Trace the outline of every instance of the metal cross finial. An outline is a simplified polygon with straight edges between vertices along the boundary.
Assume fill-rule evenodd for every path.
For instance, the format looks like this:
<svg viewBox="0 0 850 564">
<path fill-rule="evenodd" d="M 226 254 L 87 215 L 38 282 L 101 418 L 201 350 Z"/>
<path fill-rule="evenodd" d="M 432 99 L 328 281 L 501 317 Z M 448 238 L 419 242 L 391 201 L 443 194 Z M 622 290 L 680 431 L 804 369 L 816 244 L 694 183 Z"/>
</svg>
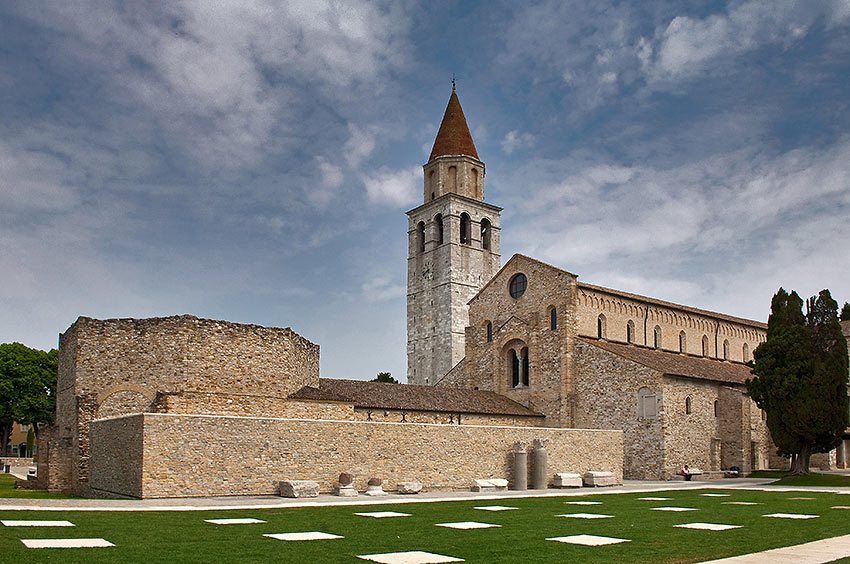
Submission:
<svg viewBox="0 0 850 564">
<path fill-rule="evenodd" d="M 456 80 L 455 73 L 452 73 L 452 80 L 451 78 L 452 85 L 452 89 L 454 93 L 456 86 Z"/>
</svg>

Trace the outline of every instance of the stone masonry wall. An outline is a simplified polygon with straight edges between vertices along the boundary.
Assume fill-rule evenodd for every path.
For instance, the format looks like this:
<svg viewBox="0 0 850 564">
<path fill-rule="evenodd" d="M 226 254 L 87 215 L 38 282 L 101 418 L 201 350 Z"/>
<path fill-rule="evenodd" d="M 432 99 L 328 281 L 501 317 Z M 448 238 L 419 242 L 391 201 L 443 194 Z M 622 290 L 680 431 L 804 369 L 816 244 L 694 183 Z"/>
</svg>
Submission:
<svg viewBox="0 0 850 564">
<path fill-rule="evenodd" d="M 294 400 L 283 398 L 252 395 L 240 395 L 221 393 L 206 393 L 185 392 L 181 393 L 159 393 L 153 411 L 159 413 L 213 415 L 227 415 L 255 417 L 302 418 L 344 420 L 355 420 L 353 403 L 307 400 Z"/>
<path fill-rule="evenodd" d="M 108 460 L 127 455 L 128 445 L 139 444 L 126 436 L 138 437 L 143 420 L 143 450 L 142 497 L 274 494 L 281 479 L 318 479 L 323 492 L 331 491 L 340 471 L 354 473 L 356 488 L 363 490 L 369 477 L 383 477 L 386 490 L 394 490 L 398 481 L 419 480 L 428 489 L 468 489 L 473 479 L 493 477 L 512 479 L 513 444 L 518 441 L 547 440 L 549 476 L 557 472 L 611 471 L 622 480 L 622 434 L 618 431 L 488 426 L 411 424 L 149 414 L 125 416 L 127 433 L 108 435 L 102 427 L 114 426 L 118 419 L 97 421 L 92 425 L 100 438 L 92 445 L 98 450 L 92 457 L 93 484 L 105 491 L 132 495 L 134 485 L 108 468 Z"/>
<path fill-rule="evenodd" d="M 319 368 L 319 347 L 288 329 L 273 328 L 211 320 L 185 315 L 165 318 L 97 320 L 81 316 L 60 338 L 56 417 L 48 440 L 49 461 L 43 480 L 52 491 L 74 491 L 85 495 L 89 473 L 89 424 L 96 419 L 152 410 L 158 392 L 176 393 L 191 392 L 285 397 L 306 385 L 318 386 Z"/>
<path fill-rule="evenodd" d="M 658 372 L 577 339 L 575 364 L 576 410 L 577 425 L 582 427 L 620 429 L 624 432 L 624 473 L 627 479 L 664 479 L 663 463 L 665 456 L 664 429 L 664 407 L 666 399 L 661 376 Z M 639 411 L 638 394 L 643 387 L 656 394 L 657 414 L 653 417 L 642 417 Z"/>
<path fill-rule="evenodd" d="M 505 415 L 468 414 L 431 411 L 355 408 L 354 413 L 356 420 L 365 421 L 411 423 L 423 423 L 445 425 L 483 425 L 506 426 L 539 427 L 543 422 L 543 418 Z M 317 417 L 323 419 L 329 419 L 329 417 Z"/>
<path fill-rule="evenodd" d="M 89 484 L 92 490 L 103 493 L 135 497 L 142 497 L 143 442 L 144 436 L 144 418 L 140 415 L 133 417 L 122 417 L 98 420 L 92 424 L 90 469 L 91 473 Z"/>
</svg>

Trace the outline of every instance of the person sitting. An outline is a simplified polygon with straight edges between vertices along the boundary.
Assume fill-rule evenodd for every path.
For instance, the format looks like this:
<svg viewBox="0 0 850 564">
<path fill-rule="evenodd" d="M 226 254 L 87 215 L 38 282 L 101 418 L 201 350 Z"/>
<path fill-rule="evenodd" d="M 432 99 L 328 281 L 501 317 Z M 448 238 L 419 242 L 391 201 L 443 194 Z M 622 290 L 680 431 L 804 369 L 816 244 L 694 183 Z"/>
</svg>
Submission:
<svg viewBox="0 0 850 564">
<path fill-rule="evenodd" d="M 681 475 L 683 476 L 685 481 L 690 481 L 692 476 L 692 475 L 689 468 L 687 464 L 685 464 L 681 471 Z"/>
</svg>

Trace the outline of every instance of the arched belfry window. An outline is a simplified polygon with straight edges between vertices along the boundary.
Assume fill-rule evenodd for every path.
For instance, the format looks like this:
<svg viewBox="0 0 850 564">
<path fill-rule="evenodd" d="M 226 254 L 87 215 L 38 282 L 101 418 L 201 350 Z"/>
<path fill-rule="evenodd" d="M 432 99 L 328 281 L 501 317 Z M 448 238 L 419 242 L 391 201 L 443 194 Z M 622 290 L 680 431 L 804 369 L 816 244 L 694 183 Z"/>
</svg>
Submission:
<svg viewBox="0 0 850 564">
<path fill-rule="evenodd" d="M 492 322 L 488 321 L 486 325 L 486 338 L 487 342 L 492 342 L 493 340 L 493 331 Z"/>
<path fill-rule="evenodd" d="M 470 244 L 470 216 L 465 212 L 460 215 L 460 244 Z"/>
<path fill-rule="evenodd" d="M 550 308 L 550 330 L 554 331 L 557 330 L 558 325 L 557 324 L 557 311 L 555 307 Z"/>
<path fill-rule="evenodd" d="M 654 348 L 659 349 L 662 345 L 662 331 L 660 326 L 656 325 L 654 329 L 654 338 L 653 340 Z"/>
<path fill-rule="evenodd" d="M 597 319 L 597 336 L 600 340 L 606 338 L 607 330 L 606 324 L 607 322 L 606 317 L 602 314 L 600 314 Z"/>
<path fill-rule="evenodd" d="M 635 325 L 633 321 L 629 320 L 627 324 L 626 331 L 626 337 L 627 343 L 634 343 L 635 335 Z"/>
<path fill-rule="evenodd" d="M 709 340 L 706 334 L 702 338 L 702 356 L 706 358 L 709 354 Z"/>
<path fill-rule="evenodd" d="M 679 337 L 679 352 L 684 353 L 686 352 L 686 334 L 684 330 L 680 332 Z"/>
<path fill-rule="evenodd" d="M 424 222 L 419 222 L 417 226 L 417 241 L 419 252 L 424 252 L 425 248 L 425 226 Z"/>
<path fill-rule="evenodd" d="M 444 242 L 444 227 L 443 218 L 442 214 L 437 214 L 435 217 L 435 221 L 437 233 L 437 244 L 441 246 Z"/>
<path fill-rule="evenodd" d="M 491 225 L 489 220 L 485 218 L 481 220 L 481 244 L 483 249 L 488 250 L 491 248 Z"/>
</svg>

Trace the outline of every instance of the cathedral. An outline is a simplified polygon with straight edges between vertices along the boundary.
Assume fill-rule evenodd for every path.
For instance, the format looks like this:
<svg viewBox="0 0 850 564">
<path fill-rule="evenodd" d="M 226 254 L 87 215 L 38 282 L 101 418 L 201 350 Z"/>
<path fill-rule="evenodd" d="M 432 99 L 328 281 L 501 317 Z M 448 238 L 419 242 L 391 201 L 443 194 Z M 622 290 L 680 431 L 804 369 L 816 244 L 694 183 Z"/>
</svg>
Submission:
<svg viewBox="0 0 850 564">
<path fill-rule="evenodd" d="M 408 383 L 493 391 L 545 416 L 545 426 L 596 429 L 618 429 L 624 432 L 624 475 L 631 478 L 670 479 L 685 463 L 709 473 L 783 466 L 786 462 L 775 455 L 763 414 L 744 392 L 753 350 L 766 339 L 766 324 L 581 282 L 577 275 L 526 256 L 514 255 L 501 267 L 500 246 L 500 208 L 484 201 L 484 164 L 479 157 L 454 87 L 429 159 L 424 166 L 424 204 L 408 212 Z M 830 463 L 844 466 L 843 454 L 836 459 L 834 454 Z"/>
</svg>

